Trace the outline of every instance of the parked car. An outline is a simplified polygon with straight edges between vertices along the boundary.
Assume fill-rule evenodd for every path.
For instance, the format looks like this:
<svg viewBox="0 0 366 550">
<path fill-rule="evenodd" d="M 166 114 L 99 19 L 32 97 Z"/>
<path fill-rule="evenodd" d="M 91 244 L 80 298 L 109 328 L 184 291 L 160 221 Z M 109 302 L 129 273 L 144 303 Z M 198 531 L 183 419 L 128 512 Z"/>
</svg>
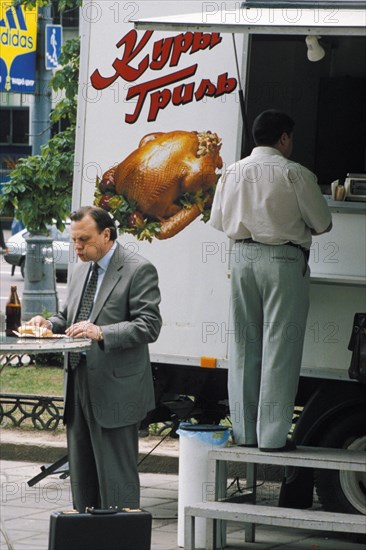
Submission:
<svg viewBox="0 0 366 550">
<path fill-rule="evenodd" d="M 56 272 L 56 277 L 58 282 L 65 282 L 67 278 L 67 274 L 69 258 L 69 254 L 71 253 L 70 244 L 70 222 L 67 221 L 63 232 L 59 231 L 55 225 L 50 226 L 48 227 L 50 235 L 53 240 L 53 254 Z M 25 272 L 26 250 L 26 239 L 29 235 L 28 229 L 23 229 L 9 238 L 6 243 L 6 251 L 4 255 L 4 258 L 6 262 L 13 266 L 12 274 L 13 274 L 16 266 L 19 266 L 23 277 Z"/>
<path fill-rule="evenodd" d="M 5 242 L 3 228 L 2 222 L 0 219 L 0 254 L 4 254 L 6 251 L 6 244 Z"/>
</svg>

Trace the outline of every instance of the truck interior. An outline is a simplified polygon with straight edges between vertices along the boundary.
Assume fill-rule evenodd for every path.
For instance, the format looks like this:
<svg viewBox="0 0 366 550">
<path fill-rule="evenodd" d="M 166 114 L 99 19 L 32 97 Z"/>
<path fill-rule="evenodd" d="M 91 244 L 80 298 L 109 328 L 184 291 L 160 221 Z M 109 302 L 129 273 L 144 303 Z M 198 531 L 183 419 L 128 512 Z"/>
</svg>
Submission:
<svg viewBox="0 0 366 550">
<path fill-rule="evenodd" d="M 310 62 L 307 56 L 307 46 L 303 35 L 253 35 L 250 39 L 250 50 L 246 97 L 248 125 L 251 129 L 254 118 L 265 109 L 274 108 L 290 113 L 295 121 L 293 159 L 304 165 L 317 174 L 323 194 L 330 194 L 330 183 L 339 178 L 342 182 L 348 173 L 366 174 L 366 37 L 334 36 L 327 36 L 320 38 L 319 43 L 326 53 L 320 61 Z"/>
</svg>

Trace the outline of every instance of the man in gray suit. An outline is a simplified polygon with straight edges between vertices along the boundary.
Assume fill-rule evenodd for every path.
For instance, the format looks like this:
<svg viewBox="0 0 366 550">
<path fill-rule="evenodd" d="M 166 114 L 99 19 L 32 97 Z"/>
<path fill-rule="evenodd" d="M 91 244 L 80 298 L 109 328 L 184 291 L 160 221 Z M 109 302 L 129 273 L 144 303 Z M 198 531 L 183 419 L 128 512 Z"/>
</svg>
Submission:
<svg viewBox="0 0 366 550">
<path fill-rule="evenodd" d="M 47 320 L 38 315 L 29 321 L 33 325 L 50 326 L 54 333 L 63 333 L 71 337 L 86 337 L 92 340 L 91 349 L 84 354 L 69 353 L 65 365 L 65 414 L 71 482 L 74 505 L 77 510 L 84 511 L 86 507 L 139 507 L 140 489 L 137 467 L 139 423 L 155 406 L 154 393 L 148 347 L 159 335 L 161 324 L 159 309 L 160 297 L 157 272 L 154 266 L 139 255 L 126 250 L 116 241 L 117 233 L 113 220 L 105 210 L 95 207 L 83 207 L 71 215 L 71 235 L 76 253 L 79 259 L 73 270 L 69 281 L 67 302 L 63 310 Z M 91 309 L 83 319 L 82 311 L 89 308 L 89 299 Z M 91 297 L 92 277 L 96 277 Z"/>
</svg>

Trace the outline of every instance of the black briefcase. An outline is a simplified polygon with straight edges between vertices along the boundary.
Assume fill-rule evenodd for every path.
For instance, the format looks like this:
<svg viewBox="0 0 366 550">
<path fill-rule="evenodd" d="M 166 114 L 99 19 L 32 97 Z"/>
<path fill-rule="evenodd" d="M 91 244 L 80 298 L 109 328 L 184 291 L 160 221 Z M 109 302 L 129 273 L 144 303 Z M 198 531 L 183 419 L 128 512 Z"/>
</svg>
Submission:
<svg viewBox="0 0 366 550">
<path fill-rule="evenodd" d="M 53 512 L 50 517 L 49 550 L 150 550 L 151 544 L 152 514 L 143 510 L 124 509 L 120 510 L 111 509 L 106 510 L 87 509 L 86 513 L 79 513 L 74 510 L 70 512 Z"/>
</svg>

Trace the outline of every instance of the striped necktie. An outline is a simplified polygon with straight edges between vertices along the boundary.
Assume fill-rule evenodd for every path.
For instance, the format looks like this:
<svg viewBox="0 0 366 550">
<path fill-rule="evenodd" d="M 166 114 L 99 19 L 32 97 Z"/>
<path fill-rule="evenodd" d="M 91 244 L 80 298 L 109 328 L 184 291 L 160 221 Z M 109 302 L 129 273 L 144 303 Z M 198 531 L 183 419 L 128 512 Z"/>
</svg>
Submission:
<svg viewBox="0 0 366 550">
<path fill-rule="evenodd" d="M 75 320 L 75 323 L 81 321 L 88 320 L 92 309 L 96 292 L 98 279 L 98 271 L 99 267 L 97 263 L 94 263 L 91 271 L 91 275 L 88 282 L 83 294 L 80 304 L 78 313 Z M 71 352 L 69 355 L 69 361 L 72 369 L 76 368 L 80 361 L 80 353 L 75 352 Z"/>
</svg>

